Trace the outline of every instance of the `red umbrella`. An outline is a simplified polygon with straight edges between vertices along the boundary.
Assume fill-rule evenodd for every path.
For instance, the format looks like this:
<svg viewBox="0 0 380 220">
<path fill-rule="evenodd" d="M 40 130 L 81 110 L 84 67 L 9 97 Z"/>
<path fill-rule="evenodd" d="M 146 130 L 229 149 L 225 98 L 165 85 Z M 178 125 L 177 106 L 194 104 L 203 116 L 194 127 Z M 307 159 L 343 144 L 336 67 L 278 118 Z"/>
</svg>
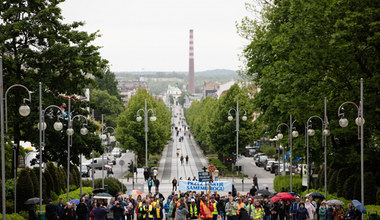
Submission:
<svg viewBox="0 0 380 220">
<path fill-rule="evenodd" d="M 280 199 L 282 198 L 279 196 L 275 196 L 270 199 L 272 202 L 276 202 Z"/>
<path fill-rule="evenodd" d="M 281 196 L 280 199 L 285 200 L 295 200 L 294 196 L 290 195 L 283 195 L 285 196 Z"/>
<path fill-rule="evenodd" d="M 289 193 L 285 192 L 279 192 L 281 193 L 277 193 L 276 196 L 281 196 L 279 197 L 284 196 L 293 196 Z"/>
</svg>

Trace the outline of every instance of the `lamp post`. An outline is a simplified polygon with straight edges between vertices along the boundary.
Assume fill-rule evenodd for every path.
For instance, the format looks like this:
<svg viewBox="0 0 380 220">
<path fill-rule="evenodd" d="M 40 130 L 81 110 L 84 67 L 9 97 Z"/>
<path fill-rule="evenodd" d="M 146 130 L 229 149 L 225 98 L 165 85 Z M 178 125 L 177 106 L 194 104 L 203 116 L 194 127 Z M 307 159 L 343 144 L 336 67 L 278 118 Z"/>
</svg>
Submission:
<svg viewBox="0 0 380 220">
<path fill-rule="evenodd" d="M 111 129 L 113 130 L 113 134 L 115 133 L 115 129 L 112 127 L 107 127 L 103 128 L 103 113 L 102 116 L 102 125 L 101 132 L 102 130 L 101 136 L 102 142 L 106 140 L 107 139 L 107 135 L 105 134 L 107 130 L 107 129 Z M 103 151 L 102 158 L 102 188 L 104 188 L 104 153 Z M 108 143 L 106 147 L 108 148 Z M 107 151 L 108 153 L 108 150 Z"/>
<path fill-rule="evenodd" d="M 148 126 L 148 115 L 149 111 L 151 111 L 153 115 L 150 117 L 150 121 L 154 122 L 156 119 L 155 113 L 153 109 L 147 109 L 147 102 L 145 99 L 145 109 L 139 109 L 137 112 L 137 116 L 136 120 L 139 122 L 143 121 L 142 120 L 142 118 L 139 113 L 140 112 L 144 112 L 144 118 L 145 130 L 144 128 L 145 134 L 145 166 L 148 167 L 148 144 L 147 140 Z"/>
<path fill-rule="evenodd" d="M 238 156 L 239 136 L 239 117 L 240 111 L 244 110 L 244 115 L 242 116 L 242 120 L 245 121 L 247 120 L 247 114 L 245 109 L 239 109 L 239 106 L 238 101 L 237 99 L 236 105 L 236 109 L 232 108 L 228 111 L 228 120 L 231 121 L 233 120 L 233 116 L 231 115 L 231 111 L 235 111 L 236 123 L 236 159 L 235 164 L 236 164 L 238 160 Z M 238 168 L 237 170 L 237 177 L 238 175 Z"/>
<path fill-rule="evenodd" d="M 3 220 L 5 220 L 6 216 L 6 202 L 5 204 L 6 199 L 5 182 L 6 181 L 5 170 L 5 140 L 4 135 L 8 132 L 7 117 L 7 95 L 10 90 L 15 87 L 20 87 L 26 90 L 28 94 L 28 98 L 23 98 L 23 104 L 19 108 L 19 114 L 24 117 L 28 116 L 30 114 L 30 110 L 29 106 L 25 104 L 25 101 L 31 102 L 31 93 L 28 88 L 23 85 L 19 84 L 15 84 L 9 87 L 6 91 L 4 97 L 3 76 L 3 69 L 2 58 L 0 55 L 0 99 L 1 99 L 0 103 L 0 107 L 1 139 L 1 160 L 2 182 L 2 202 L 3 200 L 2 206 Z M 14 201 L 16 205 L 16 187 L 14 197 Z M 6 122 L 4 123 L 4 117 Z M 4 130 L 4 126 L 5 124 L 5 132 Z M 5 116 L 4 115 L 5 112 Z"/>
<path fill-rule="evenodd" d="M 54 108 L 58 110 L 63 116 L 63 112 L 60 107 L 59 107 L 55 105 L 51 105 L 47 107 L 44 110 L 42 107 L 42 86 L 40 81 L 39 83 L 39 115 L 39 124 L 38 122 L 37 127 L 39 130 L 39 146 L 40 144 L 39 153 L 39 178 L 40 180 L 39 184 L 40 200 L 39 204 L 40 204 L 39 210 L 41 214 L 42 212 L 42 155 L 43 147 L 44 149 L 46 143 L 45 140 L 45 131 L 47 127 L 47 125 L 45 121 L 45 115 L 48 110 Z M 55 122 L 53 126 L 56 131 L 61 131 L 63 128 L 63 124 L 59 121 L 59 117 L 57 117 L 57 121 Z"/>
<path fill-rule="evenodd" d="M 293 126 L 296 121 L 295 119 L 293 122 L 292 117 L 292 115 L 290 115 L 290 120 L 289 125 L 285 123 L 282 123 L 278 125 L 276 131 L 278 132 L 277 136 L 280 141 L 283 137 L 283 135 L 280 130 L 279 131 L 280 126 L 286 126 L 288 129 L 288 136 L 289 142 L 290 154 L 289 158 L 290 162 L 289 168 L 290 174 L 290 190 L 292 193 L 292 175 L 293 171 L 292 166 L 292 137 L 296 138 L 300 134 L 295 129 Z M 286 172 L 286 170 L 284 165 L 284 169 Z"/>
<path fill-rule="evenodd" d="M 67 111 L 68 119 L 68 128 L 66 131 L 68 138 L 68 148 L 67 175 L 67 201 L 69 201 L 69 193 L 70 173 L 70 148 L 72 145 L 72 136 L 74 133 L 74 129 L 72 128 L 72 124 L 75 118 L 76 120 L 76 117 L 79 121 L 81 117 L 82 118 L 85 119 L 86 122 L 82 125 L 88 125 L 88 121 L 86 117 L 82 115 L 76 115 L 73 117 L 71 117 L 71 97 L 68 97 L 68 113 Z M 80 131 L 81 135 L 85 135 L 88 133 L 88 129 L 86 127 L 82 127 Z"/>
<path fill-rule="evenodd" d="M 348 121 L 344 116 L 344 111 L 343 106 L 346 104 L 351 104 L 355 106 L 357 110 L 358 114 L 356 120 L 355 118 L 355 122 L 358 128 L 358 140 L 360 140 L 361 158 L 361 201 L 363 205 L 364 203 L 364 151 L 363 153 L 364 145 L 364 122 L 365 124 L 363 109 L 363 78 L 361 78 L 360 81 L 360 101 L 359 106 L 353 102 L 345 102 L 340 105 L 338 109 L 338 116 L 342 118 L 339 121 L 339 125 L 342 127 L 347 127 L 349 122 Z"/>
<path fill-rule="evenodd" d="M 327 148 L 326 144 L 327 144 L 326 140 L 328 135 L 330 135 L 330 131 L 328 129 L 327 108 L 327 100 L 325 96 L 324 103 L 324 110 L 325 108 L 324 115 L 324 119 L 318 116 L 312 116 L 307 120 L 306 129 L 306 136 L 307 156 L 307 191 L 309 194 L 310 175 L 309 154 L 309 136 L 313 136 L 315 135 L 315 131 L 311 126 L 311 120 L 315 118 L 317 118 L 321 120 L 322 126 L 321 130 L 322 132 L 322 145 L 324 149 L 324 163 L 325 191 L 325 197 L 327 200 Z"/>
</svg>

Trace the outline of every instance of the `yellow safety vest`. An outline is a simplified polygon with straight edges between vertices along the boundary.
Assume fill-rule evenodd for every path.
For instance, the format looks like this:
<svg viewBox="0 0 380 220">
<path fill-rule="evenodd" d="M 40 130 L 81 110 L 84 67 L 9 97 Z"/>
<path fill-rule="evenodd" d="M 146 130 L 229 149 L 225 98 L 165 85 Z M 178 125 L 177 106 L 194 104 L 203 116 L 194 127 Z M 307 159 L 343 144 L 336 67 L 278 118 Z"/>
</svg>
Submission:
<svg viewBox="0 0 380 220">
<path fill-rule="evenodd" d="M 197 216 L 198 214 L 197 206 L 198 205 L 194 204 L 194 210 L 193 208 L 193 204 L 190 204 L 190 215 L 193 216 Z"/>
<path fill-rule="evenodd" d="M 218 213 L 217 207 L 216 204 L 218 203 L 214 202 L 213 204 L 214 208 L 214 211 L 212 213 L 213 215 L 217 215 Z"/>
<path fill-rule="evenodd" d="M 153 216 L 152 207 L 153 206 L 149 205 L 149 208 L 148 208 L 150 212 L 149 213 L 148 217 L 151 219 L 153 219 Z M 147 218 L 146 217 L 146 213 L 143 214 L 143 219 Z M 143 206 L 144 213 L 146 210 L 146 206 Z"/>
<path fill-rule="evenodd" d="M 263 217 L 263 211 L 261 207 L 258 209 L 257 210 L 255 206 L 254 208 L 254 212 L 255 216 L 254 214 L 254 219 L 259 219 Z"/>
<path fill-rule="evenodd" d="M 235 203 L 232 202 L 228 202 L 230 203 L 231 213 L 234 217 L 235 216 L 237 215 L 236 209 L 235 209 L 233 204 Z"/>
</svg>

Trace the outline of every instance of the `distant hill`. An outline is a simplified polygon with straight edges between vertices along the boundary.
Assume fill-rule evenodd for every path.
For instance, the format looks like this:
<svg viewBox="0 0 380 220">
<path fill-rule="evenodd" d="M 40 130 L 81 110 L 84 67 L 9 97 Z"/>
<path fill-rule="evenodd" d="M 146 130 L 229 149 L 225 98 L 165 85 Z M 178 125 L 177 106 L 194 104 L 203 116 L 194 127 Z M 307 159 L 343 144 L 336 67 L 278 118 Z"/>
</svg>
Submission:
<svg viewBox="0 0 380 220">
<path fill-rule="evenodd" d="M 195 76 L 198 77 L 216 77 L 229 78 L 233 78 L 238 77 L 238 76 L 237 72 L 233 70 L 223 69 L 216 69 L 214 70 L 210 70 L 195 72 Z M 158 73 L 173 74 L 177 74 L 186 75 L 189 73 L 187 72 L 174 72 L 176 71 L 171 72 L 167 72 L 157 71 L 158 72 L 152 71 L 143 71 L 139 72 L 115 72 L 115 75 L 122 75 L 126 74 L 139 75 L 154 75 Z"/>
</svg>

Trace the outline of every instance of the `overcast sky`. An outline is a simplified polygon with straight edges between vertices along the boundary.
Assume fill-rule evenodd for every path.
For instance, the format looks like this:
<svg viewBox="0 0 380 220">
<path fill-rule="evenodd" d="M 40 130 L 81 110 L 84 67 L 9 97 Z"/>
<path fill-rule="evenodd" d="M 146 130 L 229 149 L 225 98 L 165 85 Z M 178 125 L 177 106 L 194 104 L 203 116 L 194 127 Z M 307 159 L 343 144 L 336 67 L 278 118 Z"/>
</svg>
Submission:
<svg viewBox="0 0 380 220">
<path fill-rule="evenodd" d="M 102 57 L 110 61 L 111 71 L 188 71 L 189 29 L 194 29 L 194 35 L 195 71 L 200 71 L 220 68 L 237 70 L 241 64 L 238 57 L 247 41 L 238 36 L 235 23 L 240 21 L 246 15 L 252 16 L 245 10 L 245 0 L 66 0 L 61 6 L 66 22 L 82 21 L 86 23 L 84 30 L 91 32 L 99 30 L 102 36 L 95 41 L 95 45 L 102 46 L 101 53 Z"/>
</svg>

